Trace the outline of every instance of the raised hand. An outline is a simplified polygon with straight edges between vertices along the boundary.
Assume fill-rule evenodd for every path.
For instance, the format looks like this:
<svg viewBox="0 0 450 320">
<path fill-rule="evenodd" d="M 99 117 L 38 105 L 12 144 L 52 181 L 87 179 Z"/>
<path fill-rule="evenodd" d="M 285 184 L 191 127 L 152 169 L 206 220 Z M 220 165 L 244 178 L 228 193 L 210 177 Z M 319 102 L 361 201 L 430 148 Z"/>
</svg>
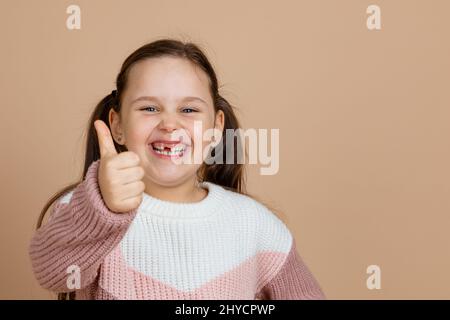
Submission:
<svg viewBox="0 0 450 320">
<path fill-rule="evenodd" d="M 139 157 L 136 153 L 129 151 L 117 153 L 110 130 L 102 120 L 96 120 L 94 123 L 95 129 L 97 133 L 100 151 L 100 162 L 98 174 L 99 187 L 104 201 L 108 208 L 115 213 L 124 213 L 137 208 L 142 201 L 145 185 L 142 179 L 144 176 L 144 169 L 139 165 L 140 161 Z"/>
</svg>

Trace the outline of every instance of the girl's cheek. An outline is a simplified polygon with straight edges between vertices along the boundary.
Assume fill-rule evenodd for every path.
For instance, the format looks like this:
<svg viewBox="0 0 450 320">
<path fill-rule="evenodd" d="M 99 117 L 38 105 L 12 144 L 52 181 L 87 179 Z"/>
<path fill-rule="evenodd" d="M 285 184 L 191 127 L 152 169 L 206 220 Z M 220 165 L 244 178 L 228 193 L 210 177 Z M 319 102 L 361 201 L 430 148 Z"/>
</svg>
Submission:
<svg viewBox="0 0 450 320">
<path fill-rule="evenodd" d="M 135 150 L 141 147 L 147 143 L 149 136 L 151 131 L 146 130 L 146 128 L 138 127 L 133 127 L 135 128 L 130 128 L 127 135 L 127 146 L 131 147 Z"/>
<path fill-rule="evenodd" d="M 157 121 L 154 119 L 142 117 L 136 121 L 135 122 L 130 124 L 130 129 L 135 137 L 138 138 L 147 140 L 150 135 L 157 125 Z"/>
</svg>

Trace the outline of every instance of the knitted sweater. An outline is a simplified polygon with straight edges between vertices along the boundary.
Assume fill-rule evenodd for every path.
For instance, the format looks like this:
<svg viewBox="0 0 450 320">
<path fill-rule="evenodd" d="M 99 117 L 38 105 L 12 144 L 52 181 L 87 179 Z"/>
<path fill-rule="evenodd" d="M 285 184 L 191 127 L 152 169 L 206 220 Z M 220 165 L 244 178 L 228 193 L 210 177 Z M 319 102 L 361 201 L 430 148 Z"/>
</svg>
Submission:
<svg viewBox="0 0 450 320">
<path fill-rule="evenodd" d="M 112 213 L 104 203 L 99 188 L 97 178 L 99 159 L 91 164 L 84 180 L 71 191 L 58 199 L 51 212 L 48 222 L 34 233 L 29 248 L 33 271 L 39 283 L 43 288 L 56 292 L 70 292 L 67 283 L 69 267 L 74 266 L 79 268 L 79 287 L 76 291 L 76 299 L 248 299 L 326 299 L 320 286 L 297 252 L 295 240 L 286 225 L 265 206 L 249 197 L 226 189 L 210 182 L 203 182 L 202 186 L 208 190 L 207 196 L 197 203 L 182 203 L 163 201 L 144 193 L 142 202 L 138 208 L 123 214 Z"/>
</svg>

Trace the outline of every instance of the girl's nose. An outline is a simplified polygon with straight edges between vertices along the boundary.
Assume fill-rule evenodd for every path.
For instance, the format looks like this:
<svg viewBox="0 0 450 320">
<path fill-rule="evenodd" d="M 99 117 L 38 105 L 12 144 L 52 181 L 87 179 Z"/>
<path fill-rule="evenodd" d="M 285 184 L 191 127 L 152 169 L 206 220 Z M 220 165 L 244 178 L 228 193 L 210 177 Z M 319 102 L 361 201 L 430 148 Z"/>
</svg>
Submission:
<svg viewBox="0 0 450 320">
<path fill-rule="evenodd" d="M 170 132 L 174 131 L 179 128 L 179 124 L 175 116 L 170 116 L 165 115 L 161 120 L 158 126 L 159 129 L 162 130 Z"/>
</svg>

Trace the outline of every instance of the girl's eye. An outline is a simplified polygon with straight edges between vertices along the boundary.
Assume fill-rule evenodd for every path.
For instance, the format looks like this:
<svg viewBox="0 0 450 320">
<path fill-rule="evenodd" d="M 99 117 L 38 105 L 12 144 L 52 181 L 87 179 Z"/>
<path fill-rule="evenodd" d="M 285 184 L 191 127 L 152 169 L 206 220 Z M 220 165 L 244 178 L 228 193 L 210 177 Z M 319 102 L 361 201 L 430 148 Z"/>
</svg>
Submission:
<svg viewBox="0 0 450 320">
<path fill-rule="evenodd" d="M 183 111 L 184 113 L 188 113 L 197 112 L 197 110 L 190 108 L 184 108 Z"/>
<path fill-rule="evenodd" d="M 148 106 L 141 109 L 142 110 L 146 110 L 147 112 L 147 110 L 151 112 L 156 111 L 156 108 L 153 106 Z M 152 110 L 149 110 L 150 109 Z"/>
</svg>

